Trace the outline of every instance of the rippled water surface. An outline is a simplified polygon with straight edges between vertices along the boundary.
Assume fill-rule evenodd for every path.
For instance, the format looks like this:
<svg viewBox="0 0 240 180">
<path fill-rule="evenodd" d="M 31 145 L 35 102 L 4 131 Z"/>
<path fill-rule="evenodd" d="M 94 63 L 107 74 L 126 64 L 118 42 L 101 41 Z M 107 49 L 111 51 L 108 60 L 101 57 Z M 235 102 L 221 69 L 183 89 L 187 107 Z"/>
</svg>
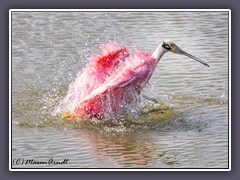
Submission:
<svg viewBox="0 0 240 180">
<path fill-rule="evenodd" d="M 228 12 L 222 12 L 12 12 L 12 159 L 21 158 L 44 162 L 52 158 L 57 161 L 69 160 L 67 164 L 58 165 L 34 164 L 29 163 L 21 165 L 12 164 L 14 168 L 37 168 L 41 167 L 52 168 L 189 168 L 228 168 L 228 35 Z M 92 121 L 76 122 L 53 115 L 54 110 L 67 93 L 69 84 L 73 81 L 77 74 L 85 65 L 89 56 L 100 52 L 99 45 L 115 39 L 120 45 L 127 46 L 131 52 L 135 48 L 147 53 L 152 53 L 155 49 L 164 39 L 171 39 L 184 50 L 198 57 L 208 63 L 210 67 L 206 67 L 195 61 L 183 56 L 167 53 L 161 60 L 149 84 L 143 92 L 142 108 L 137 119 L 102 122 Z"/>
</svg>

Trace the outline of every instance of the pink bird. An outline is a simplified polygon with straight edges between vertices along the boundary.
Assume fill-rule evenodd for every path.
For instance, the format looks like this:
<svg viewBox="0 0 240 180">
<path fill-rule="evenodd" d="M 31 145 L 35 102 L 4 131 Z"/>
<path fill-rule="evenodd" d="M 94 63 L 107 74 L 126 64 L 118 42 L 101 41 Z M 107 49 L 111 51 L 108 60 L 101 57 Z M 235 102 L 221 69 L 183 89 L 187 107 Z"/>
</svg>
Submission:
<svg viewBox="0 0 240 180">
<path fill-rule="evenodd" d="M 134 56 L 131 57 L 126 47 L 120 47 L 117 42 L 109 42 L 105 45 L 101 45 L 102 54 L 94 55 L 90 58 L 86 67 L 79 72 L 74 82 L 70 84 L 68 93 L 64 100 L 60 103 L 60 111 L 64 114 L 63 117 L 74 119 L 86 119 L 94 117 L 100 119 L 109 119 L 118 117 L 124 115 L 128 115 L 135 111 L 140 99 L 141 92 L 146 85 L 156 68 L 157 64 L 161 58 L 166 52 L 170 52 L 185 55 L 207 66 L 210 66 L 201 60 L 189 54 L 181 49 L 174 43 L 170 40 L 164 40 L 162 44 L 159 45 L 152 55 L 139 52 L 136 48 L 134 51 Z"/>
</svg>

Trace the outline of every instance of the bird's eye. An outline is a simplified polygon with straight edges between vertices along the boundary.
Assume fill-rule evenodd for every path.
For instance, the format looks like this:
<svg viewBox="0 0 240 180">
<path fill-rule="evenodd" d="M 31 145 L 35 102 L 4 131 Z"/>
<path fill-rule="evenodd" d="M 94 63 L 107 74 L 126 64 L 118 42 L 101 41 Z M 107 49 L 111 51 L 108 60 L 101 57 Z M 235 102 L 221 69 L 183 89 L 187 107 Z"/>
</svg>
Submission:
<svg viewBox="0 0 240 180">
<path fill-rule="evenodd" d="M 164 47 L 165 49 L 170 50 L 171 49 L 169 45 L 167 44 L 165 44 Z"/>
<path fill-rule="evenodd" d="M 167 43 L 163 42 L 162 47 L 168 50 L 172 49 L 171 48 Z"/>
</svg>

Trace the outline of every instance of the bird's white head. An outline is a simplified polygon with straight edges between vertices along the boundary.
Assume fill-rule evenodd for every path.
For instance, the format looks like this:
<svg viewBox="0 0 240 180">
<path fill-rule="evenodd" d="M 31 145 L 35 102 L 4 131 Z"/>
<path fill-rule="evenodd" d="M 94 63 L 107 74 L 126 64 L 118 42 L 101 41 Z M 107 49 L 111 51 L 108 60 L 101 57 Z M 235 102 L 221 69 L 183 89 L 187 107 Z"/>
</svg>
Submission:
<svg viewBox="0 0 240 180">
<path fill-rule="evenodd" d="M 176 45 L 175 44 L 172 40 L 168 39 L 165 39 L 162 44 L 162 47 L 167 51 L 165 52 L 171 51 L 169 52 L 177 53 L 176 49 Z"/>
<path fill-rule="evenodd" d="M 172 53 L 184 55 L 197 61 L 208 67 L 209 67 L 209 65 L 203 61 L 196 57 L 186 52 L 176 45 L 172 40 L 168 39 L 164 40 L 161 46 L 162 50 L 163 48 L 163 53 L 168 52 L 172 52 Z"/>
</svg>

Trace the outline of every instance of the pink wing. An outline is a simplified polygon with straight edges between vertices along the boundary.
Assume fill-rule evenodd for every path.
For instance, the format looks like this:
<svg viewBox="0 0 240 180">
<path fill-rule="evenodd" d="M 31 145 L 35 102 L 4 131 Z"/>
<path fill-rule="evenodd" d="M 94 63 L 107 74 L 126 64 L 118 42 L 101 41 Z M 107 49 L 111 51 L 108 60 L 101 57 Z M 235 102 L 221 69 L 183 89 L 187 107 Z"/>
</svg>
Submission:
<svg viewBox="0 0 240 180">
<path fill-rule="evenodd" d="M 80 95 L 76 99 L 76 101 L 78 101 L 84 97 L 90 94 L 91 94 L 92 90 L 97 89 L 99 86 L 100 88 L 107 77 L 108 77 L 115 72 L 116 69 L 119 65 L 119 63 L 124 62 L 125 58 L 129 56 L 129 52 L 128 51 L 125 47 L 121 48 L 116 42 L 112 42 L 110 41 L 105 45 L 101 45 L 100 48 L 102 49 L 102 53 L 100 54 L 93 55 L 89 60 L 89 64 L 79 73 L 74 83 L 75 91 L 75 95 Z"/>
<path fill-rule="evenodd" d="M 120 48 L 116 42 L 110 42 L 107 44 L 101 46 L 102 54 L 92 56 L 89 60 L 89 64 L 78 75 L 75 81 L 70 86 L 69 91 L 61 106 L 67 115 L 79 117 L 101 117 L 105 111 L 110 109 L 112 113 L 117 113 L 119 108 L 125 103 L 126 99 L 134 99 L 133 95 L 139 95 L 142 89 L 145 85 L 155 69 L 156 65 L 155 59 L 148 54 L 141 53 L 135 50 L 135 57 L 130 57 L 127 48 Z"/>
<path fill-rule="evenodd" d="M 100 96 L 106 92 L 110 90 L 113 91 L 118 88 L 122 88 L 127 86 L 131 84 L 131 85 L 136 86 L 141 86 L 145 85 L 147 80 L 149 79 L 149 74 L 150 76 L 153 72 L 155 68 L 155 59 L 151 58 L 149 55 L 145 55 L 135 50 L 135 56 L 136 57 L 132 58 L 131 57 L 126 59 L 123 66 L 122 67 L 118 69 L 118 73 L 117 75 L 108 77 L 104 83 L 98 88 L 92 91 L 92 93 L 85 97 L 80 103 L 80 104 L 91 99 L 93 99 L 99 95 Z"/>
<path fill-rule="evenodd" d="M 87 96 L 91 95 L 94 90 L 102 86 L 107 78 L 113 74 L 117 74 L 116 70 L 118 69 L 120 65 L 124 62 L 127 57 L 129 57 L 129 53 L 126 47 L 120 47 L 117 42 L 112 42 L 110 41 L 106 44 L 99 47 L 103 51 L 99 54 L 94 55 L 89 58 L 89 62 L 84 69 L 79 72 L 74 82 L 70 83 L 68 94 L 62 102 L 60 106 L 59 111 L 66 112 L 71 112 L 79 107 L 79 102 Z"/>
<path fill-rule="evenodd" d="M 113 42 L 109 41 L 106 45 L 101 45 L 100 47 L 102 51 L 102 54 L 98 54 L 94 55 L 89 58 L 89 66 L 96 68 L 99 71 L 109 74 L 113 73 L 116 68 L 118 67 L 119 63 L 124 62 L 127 57 L 129 57 L 129 53 L 126 47 L 121 48 L 118 44 L 117 42 Z"/>
</svg>

